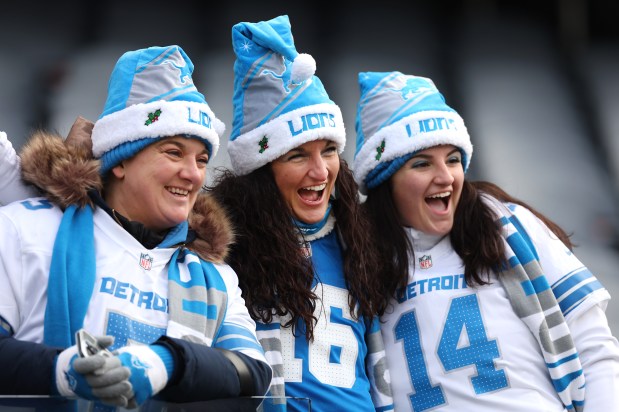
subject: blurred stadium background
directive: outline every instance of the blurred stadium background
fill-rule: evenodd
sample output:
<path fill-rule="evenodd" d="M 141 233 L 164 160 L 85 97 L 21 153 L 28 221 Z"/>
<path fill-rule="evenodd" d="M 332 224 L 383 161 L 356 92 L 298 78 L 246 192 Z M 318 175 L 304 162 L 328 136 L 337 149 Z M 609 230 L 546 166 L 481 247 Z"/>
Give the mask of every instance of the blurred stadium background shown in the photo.
<path fill-rule="evenodd" d="M 217 115 L 231 128 L 232 64 L 230 28 L 237 22 L 266 20 L 281 14 L 289 14 L 298 51 L 312 54 L 317 62 L 317 73 L 333 100 L 343 109 L 349 140 L 344 156 L 351 162 L 355 148 L 355 107 L 358 97 L 357 72 L 399 70 L 432 78 L 451 105 L 463 115 L 476 149 L 468 178 L 494 181 L 552 218 L 573 235 L 577 254 L 615 297 L 606 310 L 614 335 L 619 337 L 619 189 L 619 2 L 612 0 L 538 0 L 382 1 L 368 2 L 350 1 L 276 2 L 243 0 L 217 3 L 193 0 L 179 2 L 115 0 L 75 1 L 50 2 L 0 2 L 0 125 L 18 149 L 36 128 L 54 129 L 65 136 L 78 114 L 95 121 L 104 105 L 108 77 L 118 57 L 125 51 L 156 45 L 180 44 L 195 63 L 194 80 Z M 224 142 L 210 168 L 229 165 Z"/>

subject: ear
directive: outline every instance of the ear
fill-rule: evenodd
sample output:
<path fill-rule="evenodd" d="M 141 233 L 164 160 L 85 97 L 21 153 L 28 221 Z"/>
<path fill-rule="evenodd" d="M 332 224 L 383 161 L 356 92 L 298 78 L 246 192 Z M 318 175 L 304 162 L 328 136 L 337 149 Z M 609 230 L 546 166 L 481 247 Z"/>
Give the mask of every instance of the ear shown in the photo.
<path fill-rule="evenodd" d="M 112 174 L 118 179 L 120 179 L 124 178 L 125 174 L 124 162 L 122 162 L 115 166 L 111 169 Z"/>

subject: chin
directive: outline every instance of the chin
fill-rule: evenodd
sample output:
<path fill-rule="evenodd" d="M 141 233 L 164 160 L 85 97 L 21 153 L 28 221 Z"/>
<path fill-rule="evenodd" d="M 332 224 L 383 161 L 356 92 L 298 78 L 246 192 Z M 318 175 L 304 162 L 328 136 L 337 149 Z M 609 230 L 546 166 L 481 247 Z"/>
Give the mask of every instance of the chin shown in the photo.
<path fill-rule="evenodd" d="M 321 221 L 324 217 L 324 213 L 327 211 L 323 211 L 319 212 L 316 212 L 299 214 L 295 214 L 295 218 L 300 221 L 307 224 L 314 224 Z"/>
<path fill-rule="evenodd" d="M 177 226 L 183 222 L 187 220 L 187 217 L 177 216 L 173 216 L 175 217 L 170 217 L 168 218 L 166 223 L 167 229 L 170 229 Z"/>

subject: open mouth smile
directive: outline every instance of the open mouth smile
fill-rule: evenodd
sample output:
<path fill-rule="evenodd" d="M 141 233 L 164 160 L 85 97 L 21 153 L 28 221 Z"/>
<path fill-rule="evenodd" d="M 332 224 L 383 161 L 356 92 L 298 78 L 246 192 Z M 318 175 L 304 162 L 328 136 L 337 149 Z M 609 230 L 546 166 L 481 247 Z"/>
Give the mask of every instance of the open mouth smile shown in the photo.
<path fill-rule="evenodd" d="M 311 202 L 316 202 L 321 200 L 323 196 L 324 190 L 326 187 L 326 183 L 323 184 L 302 188 L 297 191 L 299 195 L 303 200 Z"/>
<path fill-rule="evenodd" d="M 181 196 L 185 197 L 189 195 L 190 191 L 185 189 L 183 189 L 176 187 L 171 187 L 167 186 L 166 189 L 167 190 L 171 193 L 177 196 Z"/>
<path fill-rule="evenodd" d="M 426 202 L 431 209 L 442 212 L 447 210 L 449 205 L 449 201 L 451 197 L 451 192 L 442 192 L 426 197 L 425 200 Z"/>

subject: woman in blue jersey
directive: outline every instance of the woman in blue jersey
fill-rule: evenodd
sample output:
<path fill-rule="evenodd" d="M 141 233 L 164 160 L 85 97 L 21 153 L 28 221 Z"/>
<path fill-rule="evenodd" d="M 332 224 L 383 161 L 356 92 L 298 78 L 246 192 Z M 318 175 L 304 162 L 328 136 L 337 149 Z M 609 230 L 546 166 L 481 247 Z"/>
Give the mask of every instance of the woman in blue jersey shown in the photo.
<path fill-rule="evenodd" d="M 192 82 L 193 63 L 179 46 L 147 48 L 122 54 L 111 75 L 104 112 L 92 129 L 92 152 L 80 145 L 65 145 L 60 137 L 42 132 L 32 138 L 21 153 L 22 176 L 46 195 L 8 204 L 0 209 L 0 393 L 6 395 L 55 395 L 92 400 L 112 406 L 135 408 L 153 397 L 172 402 L 186 402 L 265 394 L 272 374 L 255 334 L 255 325 L 243 302 L 235 273 L 224 261 L 228 245 L 233 238 L 224 210 L 200 190 L 205 178 L 207 162 L 216 154 L 224 128 Z M 75 334 L 82 329 L 90 333 L 94 342 L 109 352 L 79 352 Z"/>
<path fill-rule="evenodd" d="M 233 45 L 236 56 L 235 69 L 233 130 L 227 147 L 234 172 L 223 173 L 211 192 L 228 210 L 235 226 L 236 240 L 227 261 L 238 274 L 241 288 L 250 313 L 257 323 L 257 335 L 275 372 L 269 394 L 276 397 L 271 406 L 276 409 L 307 410 L 307 403 L 292 398 L 309 398 L 313 411 L 352 410 L 390 410 L 391 404 L 379 326 L 375 318 L 380 289 L 375 272 L 376 264 L 367 232 L 367 220 L 360 211 L 357 188 L 350 170 L 339 156 L 345 144 L 345 133 L 340 110 L 329 98 L 319 78 L 315 76 L 315 61 L 308 55 L 296 52 L 287 15 L 270 20 L 257 23 L 239 23 L 233 27 Z"/>
<path fill-rule="evenodd" d="M 607 411 L 619 409 L 619 348 L 609 329 L 604 311 L 610 296 L 601 284 L 571 252 L 571 242 L 562 230 L 542 215 L 489 182 L 469 182 L 464 177 L 472 155 L 472 145 L 462 118 L 449 106 L 430 79 L 395 72 L 381 73 L 359 73 L 361 94 L 357 114 L 358 149 L 354 165 L 355 178 L 367 199 L 365 205 L 374 223 L 372 237 L 381 256 L 382 282 L 389 304 L 381 323 L 391 377 L 395 410 L 554 411 Z"/>

